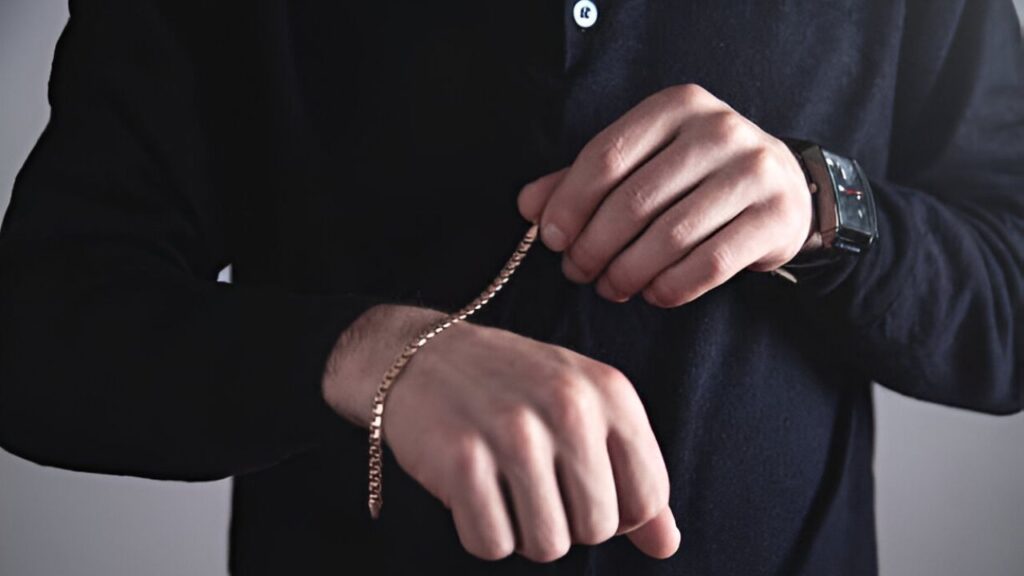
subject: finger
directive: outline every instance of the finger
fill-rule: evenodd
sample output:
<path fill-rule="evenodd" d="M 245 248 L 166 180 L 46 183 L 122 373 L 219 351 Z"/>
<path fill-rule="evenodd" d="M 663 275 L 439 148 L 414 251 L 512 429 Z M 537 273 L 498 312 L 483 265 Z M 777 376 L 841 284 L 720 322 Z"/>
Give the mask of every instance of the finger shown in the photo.
<path fill-rule="evenodd" d="M 615 535 L 619 525 L 618 508 L 615 482 L 609 457 L 602 437 L 591 436 L 594 440 L 583 446 L 576 446 L 574 451 L 559 455 L 557 466 L 563 498 L 570 523 L 572 542 L 589 545 L 602 543 Z"/>
<path fill-rule="evenodd" d="M 561 184 L 557 187 L 546 206 L 541 217 L 541 238 L 550 249 L 560 251 L 572 243 L 609 191 L 674 137 L 682 120 L 715 99 L 693 87 L 684 93 L 681 89 L 664 90 L 645 99 L 598 134 L 585 145 L 573 163 Z"/>
<path fill-rule="evenodd" d="M 579 275 L 570 279 L 579 282 L 588 282 L 594 279 L 613 258 L 617 255 L 657 217 L 722 165 L 733 153 L 725 143 L 701 137 L 708 122 L 696 120 L 683 126 L 679 136 L 665 148 L 621 182 L 605 199 L 566 252 Z"/>
<path fill-rule="evenodd" d="M 469 553 L 486 560 L 497 560 L 510 555 L 515 549 L 515 536 L 511 520 L 500 487 L 497 469 L 492 456 L 481 444 L 465 460 L 452 480 L 452 484 L 455 488 L 450 499 L 453 517 L 461 544 Z"/>
<path fill-rule="evenodd" d="M 517 199 L 518 208 L 522 216 L 530 222 L 537 223 L 540 216 L 552 193 L 568 171 L 567 167 L 545 175 L 525 185 L 520 192 Z"/>
<path fill-rule="evenodd" d="M 680 545 L 681 535 L 670 507 L 665 507 L 654 519 L 627 534 L 627 538 L 642 552 L 657 559 L 665 559 L 675 554 Z"/>
<path fill-rule="evenodd" d="M 607 443 L 615 480 L 619 512 L 619 527 L 616 534 L 627 533 L 647 523 L 668 505 L 669 485 L 667 469 L 659 447 L 648 424 L 638 430 L 614 430 L 609 434 Z"/>
<path fill-rule="evenodd" d="M 525 420 L 507 431 L 513 439 L 511 444 L 518 447 L 499 464 L 502 475 L 507 483 L 514 509 L 514 522 L 518 529 L 517 551 L 527 558 L 537 562 L 549 562 L 567 554 L 571 543 L 568 523 L 556 476 L 553 451 L 542 422 L 529 419 Z"/>
<path fill-rule="evenodd" d="M 768 212 L 764 210 L 748 209 L 722 229 L 695 248 L 688 255 L 659 274 L 644 291 L 644 297 L 652 304 L 663 307 L 675 307 L 694 300 L 713 288 L 722 284 L 739 272 L 762 258 L 773 244 L 778 232 Z"/>
<path fill-rule="evenodd" d="M 697 246 L 740 214 L 754 199 L 753 183 L 741 166 L 734 164 L 715 173 L 657 218 L 640 237 L 612 260 L 597 284 L 598 292 L 610 300 L 623 301 L 645 288 L 664 270 L 685 256 Z"/>

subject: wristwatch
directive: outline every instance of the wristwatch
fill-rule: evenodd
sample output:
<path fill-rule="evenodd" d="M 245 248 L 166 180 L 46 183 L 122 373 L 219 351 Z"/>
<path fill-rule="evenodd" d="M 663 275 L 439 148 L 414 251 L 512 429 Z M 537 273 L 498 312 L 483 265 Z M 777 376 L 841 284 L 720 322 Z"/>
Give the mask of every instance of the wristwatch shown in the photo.
<path fill-rule="evenodd" d="M 878 237 L 876 214 L 873 196 L 868 179 L 859 165 L 855 160 L 838 155 L 813 143 L 797 140 L 786 140 L 803 168 L 811 191 L 815 198 L 815 209 L 823 250 L 836 253 L 859 254 L 871 247 Z"/>

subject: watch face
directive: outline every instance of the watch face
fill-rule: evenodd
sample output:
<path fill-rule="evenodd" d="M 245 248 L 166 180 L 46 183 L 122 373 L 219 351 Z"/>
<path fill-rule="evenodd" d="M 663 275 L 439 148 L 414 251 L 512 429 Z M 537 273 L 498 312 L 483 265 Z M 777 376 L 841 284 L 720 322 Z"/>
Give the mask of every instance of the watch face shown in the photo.
<path fill-rule="evenodd" d="M 874 236 L 876 228 L 875 215 L 869 185 L 860 168 L 855 161 L 834 154 L 823 149 L 825 161 L 835 186 L 835 198 L 839 229 L 862 234 L 870 238 Z"/>

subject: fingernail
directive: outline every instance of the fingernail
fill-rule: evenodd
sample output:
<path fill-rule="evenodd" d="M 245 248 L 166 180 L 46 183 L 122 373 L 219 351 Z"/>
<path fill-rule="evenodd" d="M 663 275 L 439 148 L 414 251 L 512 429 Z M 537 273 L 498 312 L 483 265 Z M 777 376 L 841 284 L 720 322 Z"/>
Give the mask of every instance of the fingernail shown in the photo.
<path fill-rule="evenodd" d="M 552 250 L 558 252 L 564 250 L 567 244 L 566 234 L 558 227 L 551 222 L 544 224 L 541 234 L 545 244 Z"/>

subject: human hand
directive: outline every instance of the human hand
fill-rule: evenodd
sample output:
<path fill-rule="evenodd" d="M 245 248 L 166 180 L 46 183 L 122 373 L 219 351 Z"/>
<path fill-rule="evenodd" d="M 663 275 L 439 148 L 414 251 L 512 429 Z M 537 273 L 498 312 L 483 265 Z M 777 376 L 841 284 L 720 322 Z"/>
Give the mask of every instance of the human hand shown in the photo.
<path fill-rule="evenodd" d="M 563 348 L 543 343 L 510 332 L 463 322 L 449 328 L 413 357 L 389 394 L 382 433 L 401 467 L 452 511 L 461 543 L 468 552 L 483 559 L 499 559 L 516 552 L 536 562 L 550 562 L 566 554 L 571 543 L 596 544 L 624 533 L 642 552 L 660 559 L 676 552 L 681 539 L 668 503 L 669 483 L 666 467 L 643 406 L 632 385 L 618 370 Z M 341 337 L 324 376 L 325 400 L 348 420 L 366 428 L 375 387 L 397 353 L 418 331 L 444 316 L 436 311 L 403 306 L 377 306 L 365 313 Z"/>
<path fill-rule="evenodd" d="M 531 221 L 539 223 L 543 242 L 552 250 L 564 251 L 562 269 L 570 280 L 584 284 L 596 280 L 596 291 L 608 300 L 624 302 L 640 291 L 650 304 L 670 308 L 692 301 L 745 269 L 768 272 L 790 261 L 812 237 L 812 199 L 802 170 L 789 148 L 696 84 L 670 87 L 647 98 L 588 142 L 570 166 L 526 184 L 518 198 L 520 212 Z"/>

